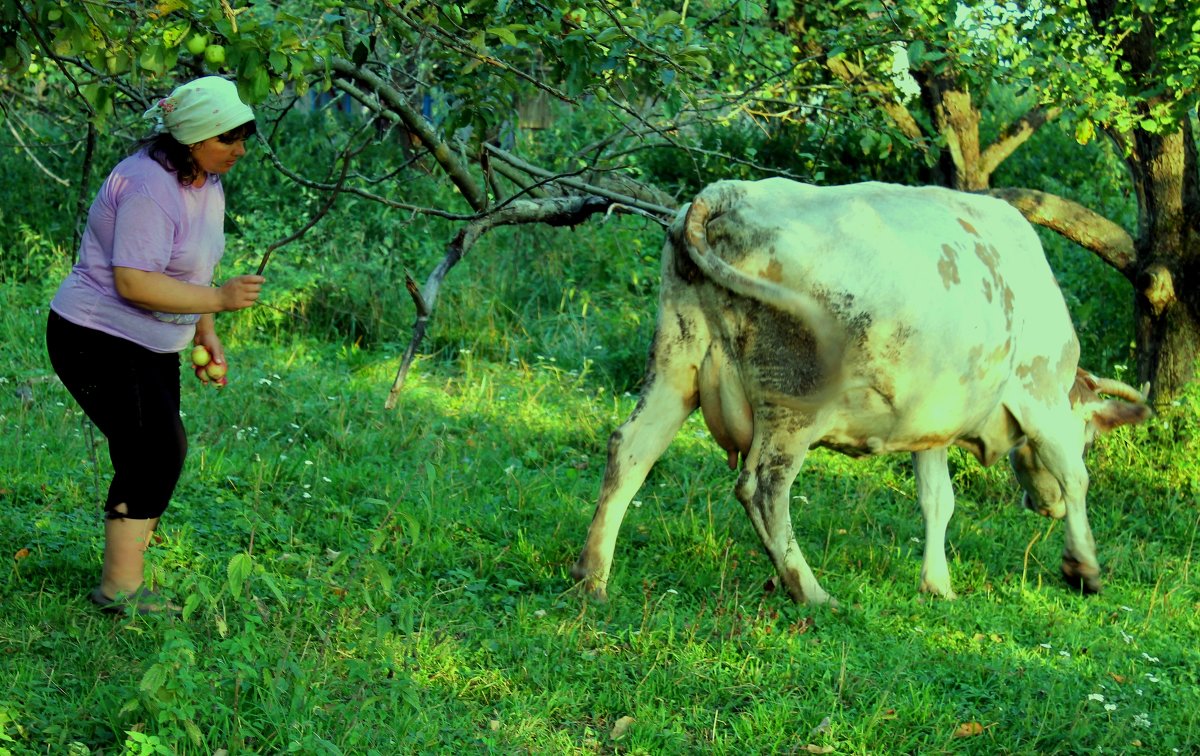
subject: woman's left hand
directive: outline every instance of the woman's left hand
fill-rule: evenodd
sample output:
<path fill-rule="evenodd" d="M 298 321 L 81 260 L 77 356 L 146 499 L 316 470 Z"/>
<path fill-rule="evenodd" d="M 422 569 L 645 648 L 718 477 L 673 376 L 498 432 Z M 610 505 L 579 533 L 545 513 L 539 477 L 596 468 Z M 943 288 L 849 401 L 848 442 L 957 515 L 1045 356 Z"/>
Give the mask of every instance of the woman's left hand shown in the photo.
<path fill-rule="evenodd" d="M 220 375 L 214 378 L 211 372 L 206 373 L 206 368 L 196 367 L 197 377 L 203 382 L 214 381 L 219 387 L 226 384 L 225 374 L 227 367 L 223 346 L 213 327 L 213 318 L 211 314 L 203 316 L 197 326 L 194 341 L 194 346 L 203 346 L 207 351 L 210 357 L 210 365 L 220 365 Z"/>

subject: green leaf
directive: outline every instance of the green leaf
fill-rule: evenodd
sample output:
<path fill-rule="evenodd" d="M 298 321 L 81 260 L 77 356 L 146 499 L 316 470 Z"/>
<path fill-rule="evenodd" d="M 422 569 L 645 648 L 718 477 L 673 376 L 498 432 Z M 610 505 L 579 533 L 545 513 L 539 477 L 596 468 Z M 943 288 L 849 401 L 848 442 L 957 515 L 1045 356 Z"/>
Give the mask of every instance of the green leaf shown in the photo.
<path fill-rule="evenodd" d="M 157 663 L 150 666 L 142 677 L 139 686 L 140 690 L 152 695 L 156 694 L 166 683 L 169 678 L 169 669 L 163 664 Z"/>
<path fill-rule="evenodd" d="M 202 601 L 201 595 L 197 593 L 190 593 L 185 600 L 182 611 L 182 619 L 187 620 L 193 615 L 195 611 L 200 605 Z"/>
<path fill-rule="evenodd" d="M 139 66 L 144 69 L 153 73 L 162 74 L 165 70 L 163 55 L 163 48 L 161 44 L 155 44 L 144 49 L 138 59 Z"/>
<path fill-rule="evenodd" d="M 244 583 L 253 570 L 253 560 L 246 552 L 240 552 L 232 557 L 227 567 L 228 583 L 231 595 L 236 598 L 240 597 Z"/>
<path fill-rule="evenodd" d="M 1089 119 L 1085 119 L 1078 122 L 1075 129 L 1075 138 L 1078 143 L 1082 145 L 1086 145 L 1093 139 L 1095 132 L 1094 123 Z"/>
<path fill-rule="evenodd" d="M 606 45 L 616 40 L 625 36 L 624 32 L 618 27 L 614 26 L 610 26 L 598 33 L 595 37 L 596 44 Z"/>
<path fill-rule="evenodd" d="M 192 27 L 189 21 L 181 21 L 164 28 L 162 35 L 163 42 L 166 47 L 171 48 L 177 47 L 186 37 Z"/>
<path fill-rule="evenodd" d="M 511 29 L 507 27 L 493 27 L 486 30 L 491 34 L 499 38 L 505 43 L 512 46 L 516 46 L 519 42 Z"/>
<path fill-rule="evenodd" d="M 269 572 L 262 570 L 259 573 L 259 575 L 277 600 L 286 612 L 288 604 L 282 592 Z"/>
<path fill-rule="evenodd" d="M 925 43 L 921 40 L 915 40 L 907 45 L 907 52 L 910 69 L 915 69 L 919 67 L 925 52 Z"/>
<path fill-rule="evenodd" d="M 668 10 L 660 13 L 654 20 L 652 25 L 654 30 L 659 30 L 665 26 L 670 25 L 677 25 L 681 22 L 682 16 L 676 11 L 672 10 Z"/>

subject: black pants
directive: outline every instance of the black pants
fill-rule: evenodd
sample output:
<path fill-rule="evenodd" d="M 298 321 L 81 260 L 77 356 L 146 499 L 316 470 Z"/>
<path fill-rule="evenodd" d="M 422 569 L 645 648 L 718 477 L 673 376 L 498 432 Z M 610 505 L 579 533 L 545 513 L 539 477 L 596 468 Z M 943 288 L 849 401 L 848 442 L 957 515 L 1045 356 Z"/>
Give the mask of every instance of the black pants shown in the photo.
<path fill-rule="evenodd" d="M 71 323 L 52 311 L 48 319 L 46 339 L 49 356 L 55 372 L 97 428 L 107 437 L 114 474 L 104 506 L 107 518 L 152 519 L 160 516 L 166 509 L 180 475 L 187 450 L 186 433 L 180 417 L 180 356 L 153 352 L 127 340 Z M 125 504 L 126 513 L 115 511 L 118 504 Z"/>

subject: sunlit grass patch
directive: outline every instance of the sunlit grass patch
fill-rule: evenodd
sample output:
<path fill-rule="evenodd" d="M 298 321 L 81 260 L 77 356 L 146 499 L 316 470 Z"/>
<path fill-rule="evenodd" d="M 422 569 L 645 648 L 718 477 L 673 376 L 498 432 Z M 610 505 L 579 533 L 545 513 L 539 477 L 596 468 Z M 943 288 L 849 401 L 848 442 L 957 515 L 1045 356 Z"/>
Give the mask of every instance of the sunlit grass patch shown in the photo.
<path fill-rule="evenodd" d="M 108 476 L 104 440 L 89 435 L 64 390 L 51 379 L 35 383 L 32 402 L 10 389 L 48 374 L 34 316 L 0 312 L 0 326 L 16 340 L 0 400 L 0 426 L 11 442 L 0 446 L 0 523 L 12 566 L 0 583 L 0 660 L 12 671 L 11 693 L 0 693 L 0 718 L 13 753 L 58 751 L 74 742 L 93 752 L 119 750 L 134 732 L 186 752 L 445 752 L 470 751 L 696 753 L 805 752 L 808 745 L 838 753 L 1188 752 L 1200 739 L 1194 544 L 1198 525 L 1190 492 L 1159 488 L 1161 461 L 1120 434 L 1102 442 L 1092 459 L 1091 515 L 1109 588 L 1095 598 L 1070 594 L 1058 575 L 1063 527 L 1021 509 L 1010 472 L 952 456 L 958 503 L 947 545 L 958 602 L 917 594 L 923 536 L 908 457 L 856 460 L 814 450 L 792 489 L 792 516 L 800 546 L 841 608 L 794 606 L 772 583 L 773 568 L 733 494 L 735 478 L 698 417 L 690 418 L 637 495 L 623 525 L 606 605 L 582 600 L 568 578 L 599 492 L 609 433 L 630 414 L 637 398 L 549 354 L 489 359 L 472 349 L 417 361 L 396 411 L 383 410 L 397 354 L 235 329 L 230 338 L 231 383 L 222 393 L 185 382 L 185 419 L 193 442 L 188 467 L 149 558 L 155 575 L 187 607 L 187 620 L 112 620 L 94 613 L 83 596 L 97 578 L 101 542 L 99 505 Z"/>

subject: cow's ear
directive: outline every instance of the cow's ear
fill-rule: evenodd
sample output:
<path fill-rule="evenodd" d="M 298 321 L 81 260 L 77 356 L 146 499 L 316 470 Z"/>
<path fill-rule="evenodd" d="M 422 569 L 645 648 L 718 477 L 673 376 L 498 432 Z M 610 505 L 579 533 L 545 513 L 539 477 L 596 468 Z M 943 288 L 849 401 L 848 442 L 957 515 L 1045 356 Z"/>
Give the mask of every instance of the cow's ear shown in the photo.
<path fill-rule="evenodd" d="M 1138 404 L 1115 399 L 1086 402 L 1080 409 L 1085 420 L 1093 423 L 1096 430 L 1100 432 L 1107 432 L 1123 425 L 1134 425 L 1145 421 L 1152 413 L 1150 407 L 1144 404 Z"/>

